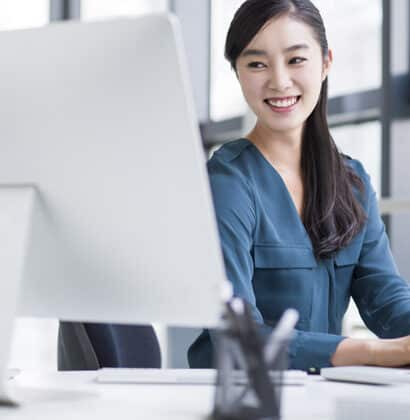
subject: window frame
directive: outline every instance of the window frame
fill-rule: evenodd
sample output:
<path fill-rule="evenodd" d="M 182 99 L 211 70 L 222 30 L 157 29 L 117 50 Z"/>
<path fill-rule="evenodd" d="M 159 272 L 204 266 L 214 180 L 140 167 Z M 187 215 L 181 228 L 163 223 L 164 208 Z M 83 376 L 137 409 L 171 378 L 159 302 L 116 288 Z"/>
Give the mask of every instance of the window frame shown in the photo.
<path fill-rule="evenodd" d="M 409 98 L 410 74 L 392 75 L 391 66 L 391 40 L 392 36 L 391 19 L 391 0 L 380 0 L 382 5 L 382 84 L 380 88 L 360 91 L 330 98 L 328 105 L 329 128 L 375 121 L 381 121 L 382 130 L 381 197 L 389 197 L 391 192 L 391 125 L 394 120 L 405 118 L 410 118 L 410 103 Z M 211 0 L 201 0 L 201 12 L 189 17 L 190 25 L 184 24 L 187 20 L 189 11 L 182 0 L 169 0 L 169 7 L 171 11 L 180 17 L 185 37 L 191 36 L 194 27 L 199 34 L 203 48 L 189 51 L 191 58 L 201 60 L 201 74 L 193 74 L 194 89 L 206 94 L 201 100 L 197 94 L 197 106 L 200 110 L 200 122 L 199 126 L 203 141 L 206 149 L 240 135 L 242 124 L 242 117 L 236 117 L 217 122 L 210 120 L 209 98 L 210 92 L 210 56 L 209 52 L 211 39 Z M 50 0 L 50 20 L 54 21 L 59 20 L 80 19 L 81 0 Z M 198 25 L 192 24 L 192 20 L 198 20 Z M 408 21 L 410 23 L 410 7 Z M 408 28 L 410 39 L 410 24 Z M 194 34 L 198 40 L 198 33 Z M 204 55 L 204 48 L 207 49 Z"/>

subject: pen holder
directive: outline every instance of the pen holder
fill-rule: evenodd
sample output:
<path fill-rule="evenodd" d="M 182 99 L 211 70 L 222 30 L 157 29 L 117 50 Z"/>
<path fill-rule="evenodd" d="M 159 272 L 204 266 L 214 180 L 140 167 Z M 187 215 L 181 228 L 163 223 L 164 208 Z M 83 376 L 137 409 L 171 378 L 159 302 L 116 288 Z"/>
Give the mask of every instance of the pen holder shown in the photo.
<path fill-rule="evenodd" d="M 256 324 L 252 317 L 250 307 L 238 298 L 226 304 L 225 325 L 217 335 L 217 346 L 216 356 L 218 369 L 214 408 L 211 419 L 216 420 L 278 420 L 280 416 L 280 408 L 283 379 L 283 372 L 287 367 L 287 347 L 288 341 L 281 340 L 276 343 L 277 347 L 276 355 L 268 367 L 264 353 L 264 345 Z M 239 375 L 244 373 L 244 377 Z"/>

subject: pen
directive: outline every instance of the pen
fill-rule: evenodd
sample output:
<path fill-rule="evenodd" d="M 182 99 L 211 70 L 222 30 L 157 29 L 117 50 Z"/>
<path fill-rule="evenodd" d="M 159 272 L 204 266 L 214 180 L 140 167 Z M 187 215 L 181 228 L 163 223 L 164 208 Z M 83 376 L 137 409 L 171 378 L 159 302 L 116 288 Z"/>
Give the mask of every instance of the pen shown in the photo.
<path fill-rule="evenodd" d="M 298 312 L 294 309 L 287 309 L 283 314 L 279 321 L 277 325 L 270 335 L 265 347 L 265 359 L 268 366 L 272 365 L 284 341 L 288 341 L 291 337 L 295 326 L 299 318 Z"/>

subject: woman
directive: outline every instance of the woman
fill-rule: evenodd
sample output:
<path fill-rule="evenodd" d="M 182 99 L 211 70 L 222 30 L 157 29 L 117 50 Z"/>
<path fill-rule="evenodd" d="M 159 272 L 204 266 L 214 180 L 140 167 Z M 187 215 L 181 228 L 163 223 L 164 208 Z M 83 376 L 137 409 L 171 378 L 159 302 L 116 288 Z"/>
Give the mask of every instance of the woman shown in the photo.
<path fill-rule="evenodd" d="M 239 8 L 232 22 L 227 36 L 225 54 L 236 74 L 247 102 L 258 118 L 256 125 L 246 137 L 226 144 L 209 160 L 209 173 L 227 273 L 236 295 L 250 303 L 262 333 L 268 335 L 286 307 L 297 308 L 300 316 L 295 336 L 289 347 L 290 368 L 305 369 L 354 364 L 363 365 L 400 366 L 410 363 L 410 289 L 397 272 L 369 178 L 360 163 L 339 153 L 329 133 L 326 117 L 327 93 L 327 78 L 332 62 L 332 53 L 328 48 L 324 26 L 319 12 L 309 0 L 248 0 Z M 380 339 L 359 340 L 340 336 L 341 325 L 350 297 L 354 299 L 366 324 Z M 206 329 L 189 349 L 190 367 L 212 367 L 212 340 Z"/>

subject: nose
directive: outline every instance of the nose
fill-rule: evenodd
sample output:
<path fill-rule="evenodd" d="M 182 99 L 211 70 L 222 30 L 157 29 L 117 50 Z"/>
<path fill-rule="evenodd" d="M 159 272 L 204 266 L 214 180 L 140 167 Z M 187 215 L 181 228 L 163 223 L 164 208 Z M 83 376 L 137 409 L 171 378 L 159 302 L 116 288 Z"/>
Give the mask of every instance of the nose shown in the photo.
<path fill-rule="evenodd" d="M 292 86 L 292 79 L 290 74 L 288 70 L 285 66 L 277 64 L 271 71 L 268 83 L 268 88 L 275 91 L 280 92 L 284 92 Z"/>

